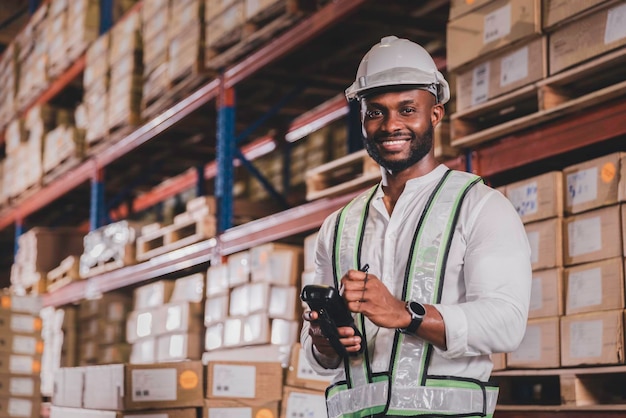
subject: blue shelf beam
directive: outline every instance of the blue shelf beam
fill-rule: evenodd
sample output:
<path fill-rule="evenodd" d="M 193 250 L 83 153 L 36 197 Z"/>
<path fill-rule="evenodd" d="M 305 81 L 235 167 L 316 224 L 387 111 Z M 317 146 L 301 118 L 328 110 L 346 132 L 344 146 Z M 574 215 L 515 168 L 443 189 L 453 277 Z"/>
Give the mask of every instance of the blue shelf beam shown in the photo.
<path fill-rule="evenodd" d="M 215 181 L 215 193 L 217 200 L 218 233 L 223 232 L 233 226 L 233 212 L 232 214 L 233 202 L 234 168 L 233 162 L 235 154 L 235 92 L 233 88 L 224 88 L 222 83 L 218 100 L 217 153 L 217 171 Z"/>
<path fill-rule="evenodd" d="M 108 216 L 106 212 L 105 198 L 104 173 L 104 169 L 98 169 L 96 173 L 91 180 L 91 190 L 90 213 L 90 230 L 92 231 L 102 226 L 106 223 Z"/>

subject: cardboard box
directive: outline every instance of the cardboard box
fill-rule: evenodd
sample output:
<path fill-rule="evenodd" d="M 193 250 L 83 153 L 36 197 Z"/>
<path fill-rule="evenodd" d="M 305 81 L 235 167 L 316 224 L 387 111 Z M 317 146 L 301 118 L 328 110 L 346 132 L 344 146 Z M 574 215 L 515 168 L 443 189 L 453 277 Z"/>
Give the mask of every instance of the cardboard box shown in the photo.
<path fill-rule="evenodd" d="M 13 333 L 0 334 L 0 352 L 27 355 L 40 358 L 43 352 L 44 345 L 40 336 L 31 334 L 22 335 Z"/>
<path fill-rule="evenodd" d="M 205 291 L 204 289 L 205 277 L 203 273 L 197 273 L 192 275 L 176 279 L 171 297 L 169 302 L 194 302 L 199 303 L 204 300 Z"/>
<path fill-rule="evenodd" d="M 132 344 L 130 356 L 130 364 L 149 364 L 156 363 L 157 354 L 156 337 L 152 338 L 147 338 L 139 340 Z"/>
<path fill-rule="evenodd" d="M 160 363 L 185 360 L 189 359 L 194 360 L 201 360 L 202 346 L 201 336 L 198 331 L 193 333 L 176 333 L 157 337 L 157 356 L 156 360 Z"/>
<path fill-rule="evenodd" d="M 128 317 L 126 331 L 126 341 L 132 344 L 141 339 L 154 337 L 158 335 L 158 330 L 160 326 L 163 326 L 164 318 L 163 319 L 164 310 L 157 308 L 143 308 L 145 309 L 132 311 Z"/>
<path fill-rule="evenodd" d="M 607 0 L 543 0 L 543 4 L 542 17 L 544 30 L 549 29 L 558 24 L 561 24 L 580 16 L 581 13 L 607 2 Z"/>
<path fill-rule="evenodd" d="M 41 362 L 40 357 L 6 353 L 0 353 L 0 374 L 29 375 L 35 375 L 41 372 Z"/>
<path fill-rule="evenodd" d="M 134 290 L 134 300 L 133 309 L 135 310 L 153 307 L 157 307 L 169 302 L 175 284 L 173 280 L 159 280 L 159 281 L 139 287 Z"/>
<path fill-rule="evenodd" d="M 533 271 L 531 290 L 531 294 L 528 317 L 531 318 L 553 317 L 562 315 L 564 313 L 563 268 L 552 268 L 552 269 Z"/>
<path fill-rule="evenodd" d="M 490 58 L 479 60 L 473 63 L 468 67 L 458 72 L 456 87 L 456 99 L 457 111 L 468 109 L 547 77 L 548 72 L 547 61 L 547 38 L 545 37 L 535 38 L 497 53 Z"/>
<path fill-rule="evenodd" d="M 304 266 L 303 265 L 304 271 L 313 271 L 315 268 L 315 262 L 314 264 L 315 256 L 315 245 L 317 240 L 318 232 L 308 235 L 304 240 L 303 250 Z"/>
<path fill-rule="evenodd" d="M 506 368 L 506 354 L 504 353 L 495 353 L 490 355 L 490 357 L 492 361 L 493 366 L 492 371 L 498 371 L 505 370 Z"/>
<path fill-rule="evenodd" d="M 529 223 L 524 225 L 531 249 L 531 264 L 533 271 L 563 266 L 562 218 L 552 218 L 551 219 Z"/>
<path fill-rule="evenodd" d="M 0 374 L 0 398 L 13 397 L 13 396 L 22 397 L 40 397 L 40 380 L 39 376 L 18 376 L 7 374 Z"/>
<path fill-rule="evenodd" d="M 623 250 L 621 226 L 620 205 L 613 205 L 566 218 L 564 228 L 564 263 L 568 266 L 620 256 Z"/>
<path fill-rule="evenodd" d="M 203 369 L 200 361 L 184 361 L 183 362 L 143 365 L 116 364 L 112 365 L 90 366 L 85 368 L 84 407 L 89 409 L 118 410 L 130 411 L 135 410 L 173 408 L 201 407 L 203 394 L 202 386 L 203 380 Z"/>
<path fill-rule="evenodd" d="M 156 317 L 163 319 L 156 322 L 154 330 L 156 335 L 162 335 L 170 333 L 177 333 L 197 331 L 201 331 L 203 327 L 203 320 L 204 306 L 202 303 L 190 302 L 177 302 L 175 303 L 169 303 L 158 308 L 159 312 Z"/>
<path fill-rule="evenodd" d="M 525 335 L 518 349 L 511 353 L 507 353 L 507 368 L 555 368 L 560 367 L 559 317 L 551 317 L 549 318 L 529 319 L 527 325 Z"/>
<path fill-rule="evenodd" d="M 565 270 L 566 310 L 566 315 L 624 308 L 624 274 L 622 257 L 616 257 L 604 261 L 582 264 Z"/>
<path fill-rule="evenodd" d="M 447 26 L 447 65 L 448 71 L 452 71 L 481 57 L 517 42 L 541 34 L 541 5 L 539 0 L 496 0 L 474 10 L 455 20 L 449 22 Z"/>
<path fill-rule="evenodd" d="M 125 321 L 132 304 L 132 298 L 128 295 L 121 293 L 112 292 L 102 294 L 101 298 L 91 299 L 84 299 L 79 303 L 78 314 L 78 320 L 84 320 L 94 318 L 111 322 L 121 322 Z"/>
<path fill-rule="evenodd" d="M 228 270 L 228 282 L 230 288 L 250 282 L 250 251 L 243 251 L 241 252 L 229 255 L 227 260 Z"/>
<path fill-rule="evenodd" d="M 300 289 L 295 286 L 271 286 L 270 291 L 270 298 L 268 308 L 269 317 L 274 319 L 297 320 L 301 319 L 302 310 L 299 295 L 300 297 Z"/>
<path fill-rule="evenodd" d="M 138 418 L 142 417 L 149 418 L 197 418 L 197 412 L 195 408 L 177 409 L 170 409 L 143 411 L 127 412 L 92 410 L 76 408 L 59 407 L 52 405 L 50 409 L 50 418 Z"/>
<path fill-rule="evenodd" d="M 624 345 L 623 310 L 613 310 L 600 312 L 571 315 L 567 315 L 561 318 L 561 366 L 597 365 L 620 364 L 624 363 Z"/>
<path fill-rule="evenodd" d="M 5 418 L 40 418 L 41 401 L 36 397 L 31 398 L 13 397 L 0 397 L 0 417 Z"/>
<path fill-rule="evenodd" d="M 552 75 L 597 56 L 622 46 L 626 44 L 626 34 L 623 28 L 623 16 L 626 11 L 626 2 L 621 1 L 616 4 L 613 3 L 608 7 L 569 23 L 554 31 L 549 38 L 549 63 L 550 75 Z"/>
<path fill-rule="evenodd" d="M 229 268 L 228 264 L 222 264 L 220 265 L 211 265 L 207 271 L 206 294 L 207 297 L 219 296 L 223 295 L 228 294 L 229 286 L 228 273 L 229 275 Z"/>
<path fill-rule="evenodd" d="M 302 270 L 303 260 L 303 251 L 302 247 L 291 245 L 273 243 L 269 243 L 251 248 L 250 252 L 251 276 L 252 281 L 260 281 L 278 285 L 289 286 L 297 285 L 299 276 Z"/>
<path fill-rule="evenodd" d="M 209 361 L 207 368 L 208 372 L 206 397 L 210 399 L 221 398 L 236 398 L 250 400 L 263 400 L 267 401 L 278 400 L 282 399 L 283 379 L 283 368 L 281 364 L 276 362 L 217 361 L 216 361 Z"/>
<path fill-rule="evenodd" d="M 280 402 L 277 400 L 270 401 L 260 400 L 255 401 L 243 399 L 232 400 L 228 399 L 205 399 L 205 406 L 203 412 L 203 418 L 218 418 L 229 417 L 250 418 L 278 418 L 280 410 L 279 406 Z"/>
<path fill-rule="evenodd" d="M 510 184 L 506 186 L 505 193 L 506 197 L 510 200 L 524 223 L 528 223 L 550 218 L 563 216 L 563 177 L 561 172 L 557 171 L 553 171 L 544 174 Z"/>
<path fill-rule="evenodd" d="M 450 5 L 449 20 L 453 20 L 484 5 L 488 3 L 493 0 L 451 0 Z"/>
<path fill-rule="evenodd" d="M 284 387 L 283 399 L 281 407 L 281 418 L 297 417 L 302 416 L 309 418 L 327 418 L 327 410 L 324 392 L 286 386 Z"/>
<path fill-rule="evenodd" d="M 80 408 L 83 406 L 84 380 L 85 367 L 68 367 L 66 368 L 60 368 L 54 372 L 54 385 L 52 399 L 54 405 L 66 407 Z"/>
<path fill-rule="evenodd" d="M 204 322 L 205 326 L 208 326 L 223 321 L 227 318 L 229 310 L 229 295 L 221 295 L 219 296 L 212 296 L 207 298 L 205 305 L 204 318 Z"/>
<path fill-rule="evenodd" d="M 25 296 L 10 294 L 4 294 L 0 296 L 0 307 L 5 310 L 9 310 L 13 312 L 29 314 L 38 316 L 43 306 L 42 296 L 23 295 Z"/>
<path fill-rule="evenodd" d="M 298 341 L 301 328 L 301 321 L 280 319 L 271 319 L 271 333 L 270 340 L 271 344 L 290 347 Z"/>
<path fill-rule="evenodd" d="M 206 327 L 204 347 L 207 352 L 213 350 L 217 350 L 224 347 L 224 323 L 218 322 L 219 323 L 214 323 Z"/>
<path fill-rule="evenodd" d="M 295 343 L 292 349 L 290 362 L 286 377 L 286 385 L 290 386 L 322 391 L 324 391 L 330 385 L 333 376 L 323 376 L 314 371 L 307 359 L 305 355 L 304 350 L 300 343 Z"/>
<path fill-rule="evenodd" d="M 574 214 L 604 206 L 615 204 L 626 197 L 626 153 L 618 152 L 568 167 L 563 170 L 565 185 L 565 214 Z"/>
<path fill-rule="evenodd" d="M 0 310 L 0 335 L 5 335 L 8 333 L 18 333 L 26 335 L 36 335 L 41 333 L 42 325 L 41 318 L 29 314 L 13 313 L 7 310 Z"/>

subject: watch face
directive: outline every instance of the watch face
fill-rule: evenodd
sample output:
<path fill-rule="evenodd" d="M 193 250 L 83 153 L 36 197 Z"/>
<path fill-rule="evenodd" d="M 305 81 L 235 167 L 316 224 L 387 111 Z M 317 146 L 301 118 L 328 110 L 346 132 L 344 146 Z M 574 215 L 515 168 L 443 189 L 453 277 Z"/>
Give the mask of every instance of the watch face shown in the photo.
<path fill-rule="evenodd" d="M 426 313 L 424 306 L 422 304 L 415 302 L 410 302 L 409 306 L 411 311 L 415 313 L 418 316 L 424 316 Z"/>

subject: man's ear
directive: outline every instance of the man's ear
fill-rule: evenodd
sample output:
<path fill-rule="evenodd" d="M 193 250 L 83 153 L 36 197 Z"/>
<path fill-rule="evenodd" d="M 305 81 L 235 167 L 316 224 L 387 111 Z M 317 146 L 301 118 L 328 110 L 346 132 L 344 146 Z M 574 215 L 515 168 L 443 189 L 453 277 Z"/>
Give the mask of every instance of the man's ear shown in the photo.
<path fill-rule="evenodd" d="M 443 105 L 441 104 L 436 104 L 432 107 L 431 116 L 431 122 L 433 127 L 435 127 L 440 123 L 443 118 L 445 114 L 445 109 Z"/>

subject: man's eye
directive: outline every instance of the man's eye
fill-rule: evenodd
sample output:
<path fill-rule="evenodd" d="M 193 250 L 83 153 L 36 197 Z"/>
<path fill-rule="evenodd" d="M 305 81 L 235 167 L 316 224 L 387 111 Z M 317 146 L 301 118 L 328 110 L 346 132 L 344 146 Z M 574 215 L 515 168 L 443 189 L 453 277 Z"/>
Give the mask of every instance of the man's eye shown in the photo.
<path fill-rule="evenodd" d="M 366 112 L 366 116 L 369 118 L 374 118 L 380 116 L 381 112 L 377 110 L 370 110 Z"/>
<path fill-rule="evenodd" d="M 408 114 L 415 113 L 415 109 L 413 108 L 405 108 L 400 111 L 404 114 Z"/>

